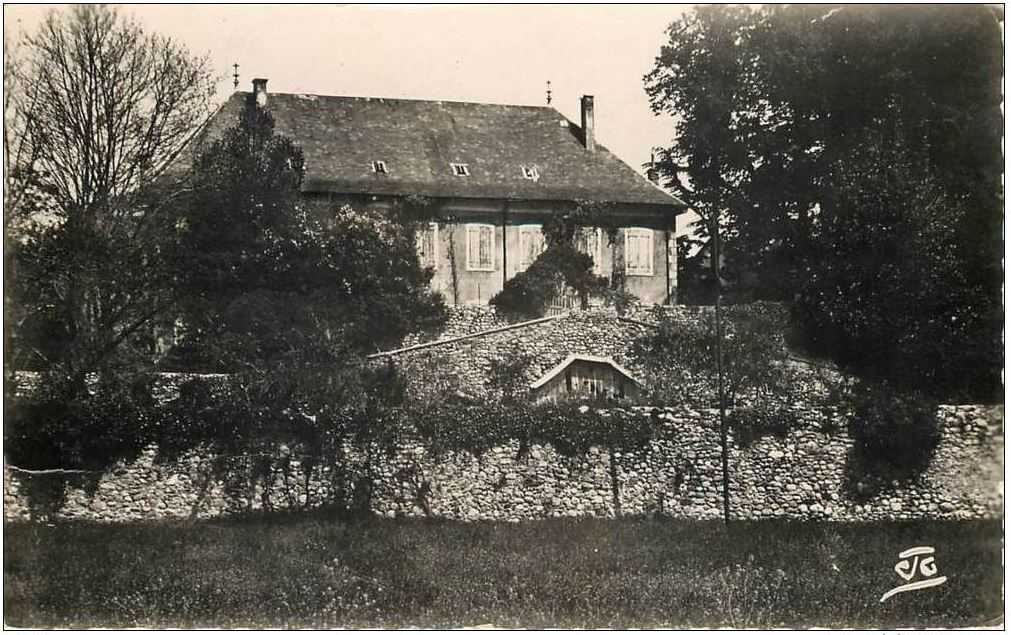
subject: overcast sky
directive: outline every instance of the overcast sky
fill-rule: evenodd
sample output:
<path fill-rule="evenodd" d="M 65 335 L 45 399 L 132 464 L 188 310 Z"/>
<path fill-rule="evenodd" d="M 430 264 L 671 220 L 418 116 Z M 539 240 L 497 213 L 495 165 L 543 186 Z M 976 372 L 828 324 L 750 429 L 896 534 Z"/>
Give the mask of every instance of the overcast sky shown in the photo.
<path fill-rule="evenodd" d="M 133 5 L 120 9 L 135 16 L 145 27 L 178 40 L 196 54 L 206 54 L 219 79 L 221 101 L 232 91 L 232 63 L 239 63 L 240 89 L 248 91 L 252 77 L 268 78 L 268 91 L 446 100 L 512 104 L 545 104 L 545 81 L 551 80 L 553 106 L 578 123 L 580 95 L 595 95 L 597 139 L 638 171 L 654 147 L 668 144 L 674 132 L 671 119 L 652 115 L 642 84 L 666 38 L 665 28 L 688 8 L 684 6 L 464 6 L 227 6 Z M 34 28 L 48 10 L 45 6 L 4 6 L 6 37 Z"/>

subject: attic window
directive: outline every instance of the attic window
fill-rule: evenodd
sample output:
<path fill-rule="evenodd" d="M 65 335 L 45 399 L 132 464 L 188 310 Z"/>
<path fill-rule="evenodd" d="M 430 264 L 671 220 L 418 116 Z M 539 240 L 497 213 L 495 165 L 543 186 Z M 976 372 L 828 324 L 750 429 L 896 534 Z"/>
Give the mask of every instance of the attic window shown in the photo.
<path fill-rule="evenodd" d="M 372 161 L 372 168 L 375 174 L 387 174 L 388 172 L 387 167 L 384 161 L 380 160 Z"/>
<path fill-rule="evenodd" d="M 536 167 L 532 166 L 521 166 L 522 174 L 524 178 L 536 181 L 539 177 Z"/>
<path fill-rule="evenodd" d="M 455 176 L 469 176 L 470 174 L 468 165 L 466 164 L 450 163 L 451 167 Z"/>

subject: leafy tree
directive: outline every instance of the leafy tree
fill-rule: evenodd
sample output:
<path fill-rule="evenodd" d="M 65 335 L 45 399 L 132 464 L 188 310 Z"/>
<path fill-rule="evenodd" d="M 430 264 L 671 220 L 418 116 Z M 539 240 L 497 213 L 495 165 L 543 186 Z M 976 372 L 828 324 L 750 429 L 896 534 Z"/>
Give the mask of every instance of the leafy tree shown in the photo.
<path fill-rule="evenodd" d="M 308 201 L 300 193 L 303 170 L 302 152 L 290 139 L 276 134 L 270 113 L 250 103 L 241 113 L 237 125 L 224 132 L 194 161 L 188 181 L 192 189 L 179 224 L 182 228 L 177 248 L 173 252 L 179 296 L 183 299 L 189 347 L 203 359 L 194 361 L 205 369 L 226 372 L 253 372 L 264 375 L 340 367 L 350 358 L 396 342 L 408 331 L 432 326 L 444 317 L 444 305 L 428 285 L 431 273 L 418 265 L 414 240 L 415 224 L 354 211 L 350 206 Z"/>
<path fill-rule="evenodd" d="M 267 467 L 297 449 L 310 462 L 324 455 L 339 461 L 346 443 L 357 444 L 371 460 L 376 444 L 389 447 L 402 422 L 395 405 L 403 396 L 401 382 L 391 370 L 367 366 L 363 355 L 397 342 L 409 331 L 436 326 L 446 315 L 442 299 L 428 288 L 431 272 L 419 266 L 414 238 L 420 202 L 407 202 L 387 217 L 359 212 L 346 205 L 309 201 L 299 192 L 304 172 L 302 152 L 291 140 L 274 132 L 273 117 L 251 100 L 231 127 L 199 153 L 186 179 L 192 189 L 180 211 L 178 244 L 170 252 L 184 326 L 181 340 L 168 360 L 176 368 L 218 372 L 227 376 L 210 385 L 204 377 L 184 383 L 175 406 L 181 428 L 161 444 L 183 449 L 199 442 L 262 456 Z"/>
<path fill-rule="evenodd" d="M 706 242 L 693 239 L 689 234 L 677 238 L 677 291 L 679 303 L 691 305 L 708 305 L 713 304 L 716 289 L 713 272 L 711 253 L 706 251 Z"/>
<path fill-rule="evenodd" d="M 954 199 L 923 164 L 922 157 L 910 155 L 898 140 L 879 150 L 891 169 L 882 170 L 879 161 L 868 162 L 857 156 L 839 167 L 833 205 L 820 217 L 815 234 L 818 243 L 835 258 L 808 258 L 804 263 L 809 278 L 792 309 L 811 348 L 859 371 L 862 377 L 889 383 L 896 389 L 925 392 L 934 397 L 958 400 L 999 399 L 1001 356 L 1000 322 L 1001 310 L 992 293 L 968 265 L 973 244 L 961 241 L 958 235 L 973 214 L 964 200 Z M 973 242 L 987 243 L 986 235 Z"/>
<path fill-rule="evenodd" d="M 696 229 L 707 237 L 719 218 L 725 245 L 724 275 L 746 297 L 798 300 L 796 313 L 815 351 L 836 356 L 854 370 L 951 399 L 993 399 L 999 388 L 1000 274 L 1000 33 L 992 11 L 982 6 L 935 7 L 822 6 L 702 7 L 675 24 L 645 84 L 655 111 L 673 114 L 678 120 L 677 138 L 658 164 L 670 184 L 708 220 Z M 876 342 L 901 344 L 878 348 Z"/>
<path fill-rule="evenodd" d="M 663 47 L 653 70 L 646 78 L 646 87 L 654 112 L 673 114 L 678 120 L 676 142 L 671 148 L 659 150 L 656 168 L 667 183 L 703 219 L 695 225 L 700 238 L 708 237 L 718 223 L 724 238 L 724 258 L 730 266 L 735 260 L 733 245 L 741 215 L 746 216 L 751 205 L 749 185 L 754 176 L 754 154 L 748 144 L 757 120 L 775 117 L 776 111 L 763 112 L 761 79 L 749 49 L 747 36 L 756 21 L 755 13 L 746 7 L 709 6 L 698 8 L 670 27 L 671 43 Z M 748 270 L 753 272 L 762 265 L 753 258 Z"/>
<path fill-rule="evenodd" d="M 139 444 L 139 413 L 145 407 L 136 384 L 146 381 L 138 371 L 150 366 L 150 327 L 170 310 L 173 303 L 161 257 L 173 231 L 169 214 L 174 192 L 163 188 L 157 178 L 205 117 L 213 87 L 206 63 L 170 40 L 148 33 L 106 6 L 87 5 L 49 14 L 38 30 L 18 45 L 5 65 L 5 236 L 7 275 L 5 280 L 6 322 L 5 392 L 10 401 L 25 383 L 11 371 L 28 369 L 42 374 L 34 382 L 39 388 L 28 402 L 13 405 L 5 429 L 7 459 L 23 467 L 87 467 L 110 460 L 112 445 L 124 451 Z"/>

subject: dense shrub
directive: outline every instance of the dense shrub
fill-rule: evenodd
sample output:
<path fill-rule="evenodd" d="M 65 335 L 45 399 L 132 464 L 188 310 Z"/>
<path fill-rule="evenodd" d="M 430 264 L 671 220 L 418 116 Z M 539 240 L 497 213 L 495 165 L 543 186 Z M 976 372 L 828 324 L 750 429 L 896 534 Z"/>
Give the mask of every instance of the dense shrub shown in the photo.
<path fill-rule="evenodd" d="M 550 302 L 568 289 L 575 293 L 582 305 L 586 305 L 590 296 L 601 296 L 608 287 L 605 277 L 593 275 L 593 259 L 570 245 L 550 245 L 528 268 L 507 281 L 502 290 L 490 299 L 490 304 L 498 309 L 503 315 L 530 318 L 540 317 L 544 314 Z"/>
<path fill-rule="evenodd" d="M 936 414 L 938 404 L 921 393 L 898 392 L 886 385 L 862 383 L 854 387 L 848 394 L 850 414 L 848 422 L 849 433 L 855 442 L 847 465 L 847 486 L 853 496 L 859 499 L 871 496 L 882 488 L 897 482 L 909 481 L 918 477 L 930 463 L 941 436 L 939 424 Z"/>
<path fill-rule="evenodd" d="M 785 313 L 782 305 L 770 303 L 729 306 L 723 317 L 722 355 L 726 406 L 749 405 L 752 400 L 773 401 L 786 401 L 796 397 L 799 391 L 798 372 L 787 365 L 788 355 L 785 339 Z M 655 402 L 667 405 L 685 404 L 697 407 L 718 407 L 717 354 L 715 321 L 711 312 L 685 319 L 676 315 L 672 316 L 658 309 L 652 319 L 657 326 L 633 343 L 632 352 L 641 365 L 651 371 L 648 389 Z"/>
<path fill-rule="evenodd" d="M 134 457 L 149 440 L 159 417 L 158 405 L 152 394 L 153 381 L 150 376 L 132 374 L 92 376 L 79 386 L 54 373 L 45 373 L 37 375 L 12 374 L 7 378 L 5 389 L 4 455 L 8 464 L 27 469 L 104 470 L 118 460 Z"/>
<path fill-rule="evenodd" d="M 535 318 L 544 315 L 551 301 L 563 294 L 574 294 L 584 309 L 590 298 L 599 298 L 616 307 L 622 314 L 635 298 L 624 289 L 624 270 L 616 265 L 609 277 L 594 275 L 592 258 L 577 248 L 577 238 L 582 229 L 591 227 L 603 229 L 609 244 L 614 244 L 618 234 L 618 224 L 609 204 L 592 201 L 578 201 L 573 208 L 553 215 L 543 223 L 542 230 L 547 247 L 529 267 L 506 282 L 502 290 L 490 300 L 490 304 L 497 307 L 504 316 Z"/>

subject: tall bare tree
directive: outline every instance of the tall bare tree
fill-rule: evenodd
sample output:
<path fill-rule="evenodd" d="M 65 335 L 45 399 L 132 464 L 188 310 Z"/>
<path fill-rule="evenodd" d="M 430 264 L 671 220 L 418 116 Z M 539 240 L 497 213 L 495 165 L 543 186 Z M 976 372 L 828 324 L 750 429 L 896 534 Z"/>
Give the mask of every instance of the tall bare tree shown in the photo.
<path fill-rule="evenodd" d="M 8 280 L 8 293 L 16 295 L 20 315 L 14 325 L 26 328 L 10 333 L 23 356 L 18 363 L 45 368 L 60 366 L 68 378 L 95 371 L 119 346 L 160 316 L 167 305 L 157 263 L 160 242 L 170 233 L 173 221 L 167 210 L 172 199 L 159 178 L 206 118 L 214 88 L 206 59 L 193 57 L 185 48 L 167 38 L 145 32 L 139 24 L 104 6 L 80 5 L 63 12 L 51 11 L 36 32 L 23 38 L 5 64 L 5 172 L 8 195 L 5 204 L 5 230 L 16 264 L 17 280 Z M 32 329 L 45 335 L 32 342 Z"/>
<path fill-rule="evenodd" d="M 205 59 L 194 59 L 185 48 L 162 36 L 146 34 L 138 24 L 119 15 L 115 10 L 100 6 L 80 5 L 65 13 L 51 12 L 36 33 L 27 37 L 20 48 L 24 56 L 7 64 L 5 82 L 15 89 L 4 104 L 22 124 L 15 129 L 19 139 L 6 139 L 8 168 L 19 167 L 43 174 L 55 189 L 63 213 L 69 217 L 98 216 L 116 199 L 131 193 L 167 166 L 207 113 L 214 86 Z"/>
<path fill-rule="evenodd" d="M 87 5 L 50 13 L 35 32 L 23 38 L 5 64 L 5 239 L 8 270 L 5 279 L 5 392 L 7 405 L 4 430 L 6 460 L 22 468 L 92 468 L 139 449 L 151 409 L 150 390 L 138 384 L 149 381 L 152 362 L 150 335 L 159 322 L 174 317 L 173 287 L 163 260 L 176 233 L 173 191 L 181 189 L 165 171 L 207 118 L 214 86 L 206 59 L 191 56 L 183 47 L 161 36 L 145 33 L 140 25 L 108 7 Z M 36 389 L 19 398 L 16 368 L 40 371 Z"/>

